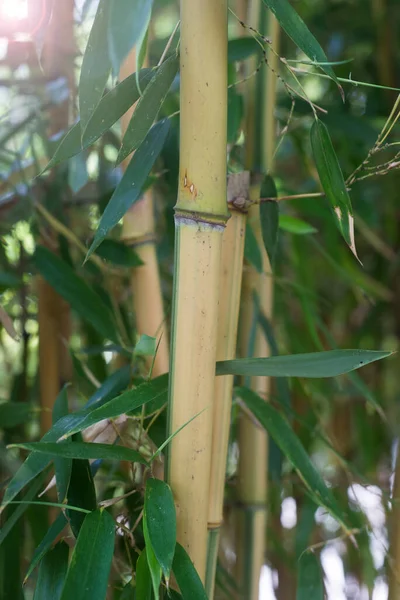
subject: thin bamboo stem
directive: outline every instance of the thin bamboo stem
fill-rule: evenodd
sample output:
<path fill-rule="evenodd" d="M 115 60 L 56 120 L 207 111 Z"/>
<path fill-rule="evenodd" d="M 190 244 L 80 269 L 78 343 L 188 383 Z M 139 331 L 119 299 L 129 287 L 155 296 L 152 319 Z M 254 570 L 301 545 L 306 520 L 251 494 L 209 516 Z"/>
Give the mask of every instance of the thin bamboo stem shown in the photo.
<path fill-rule="evenodd" d="M 132 246 L 142 261 L 144 265 L 132 269 L 130 275 L 130 282 L 137 330 L 139 334 L 144 334 L 158 338 L 158 350 L 153 364 L 152 375 L 156 377 L 169 371 L 169 361 L 168 335 L 166 330 L 160 278 L 156 251 L 155 228 L 153 210 L 153 193 L 149 189 L 142 198 L 129 209 L 123 220 L 122 238 L 126 244 Z M 122 66 L 120 76 L 122 80 L 136 70 L 136 52 L 132 51 Z M 134 106 L 122 117 L 121 124 L 122 134 L 126 130 L 133 113 Z M 129 157 L 124 163 L 124 168 L 129 163 Z M 153 359 L 149 358 L 148 367 L 150 367 Z"/>
<path fill-rule="evenodd" d="M 249 201 L 249 172 L 244 172 L 228 176 L 228 204 L 231 208 L 231 216 L 224 233 L 222 249 L 218 321 L 217 360 L 227 360 L 235 358 L 239 315 L 246 218 L 246 213 L 235 210 L 234 206 L 240 198 L 240 205 Z M 209 559 L 206 582 L 206 589 L 209 599 L 213 600 L 220 528 L 223 521 L 223 507 L 226 467 L 230 427 L 233 384 L 233 375 L 215 378 L 212 448 L 212 458 L 210 478 L 209 512 L 208 519 L 209 541 L 208 555 Z"/>
<path fill-rule="evenodd" d="M 261 569 L 265 560 L 266 544 L 266 510 L 268 471 L 268 438 L 266 433 L 254 424 L 254 422 L 242 411 L 239 422 L 238 500 L 241 507 L 238 525 L 237 568 L 239 582 L 245 600 L 256 600 L 259 596 L 259 582 Z M 271 267 L 263 244 L 260 223 L 260 206 L 254 203 L 249 210 L 249 223 L 257 239 L 262 254 L 263 272 L 258 274 L 251 266 L 246 266 L 243 273 L 240 342 L 240 355 L 268 356 L 270 351 L 266 338 L 256 322 L 257 315 L 253 297 L 258 296 L 259 308 L 268 319 L 272 316 L 273 296 L 273 280 L 271 276 Z M 267 75 L 263 72 L 256 98 L 255 89 L 249 91 L 247 106 L 248 134 L 246 159 L 248 168 L 259 170 L 263 173 L 272 171 L 275 146 L 275 131 L 276 73 L 279 67 L 277 53 L 272 53 L 270 57 L 270 69 Z M 258 0 L 254 0 L 249 7 L 248 23 L 252 26 L 256 26 L 260 17 L 262 30 L 265 25 L 265 8 Z M 249 384 L 259 395 L 267 400 L 270 389 L 270 378 L 252 378 Z M 276 50 L 279 30 L 275 18 L 271 17 L 268 22 L 268 37 L 272 39 L 272 46 Z M 260 177 L 256 175 L 251 190 L 251 201 L 259 202 Z M 262 133 L 260 140 L 255 139 L 255 124 L 259 118 L 262 124 Z M 254 334 L 254 344 L 250 343 Z M 256 115 L 253 111 L 253 105 L 256 109 Z"/>
<path fill-rule="evenodd" d="M 178 200 L 175 209 L 176 240 L 170 383 L 169 433 L 173 433 L 196 415 L 199 415 L 173 439 L 170 445 L 167 466 L 168 479 L 175 497 L 177 512 L 177 538 L 188 552 L 202 580 L 205 580 L 207 552 L 207 530 L 213 406 L 217 333 L 218 302 L 222 237 L 228 215 L 226 196 L 227 94 L 227 0 L 181 0 L 181 91 L 180 168 Z"/>

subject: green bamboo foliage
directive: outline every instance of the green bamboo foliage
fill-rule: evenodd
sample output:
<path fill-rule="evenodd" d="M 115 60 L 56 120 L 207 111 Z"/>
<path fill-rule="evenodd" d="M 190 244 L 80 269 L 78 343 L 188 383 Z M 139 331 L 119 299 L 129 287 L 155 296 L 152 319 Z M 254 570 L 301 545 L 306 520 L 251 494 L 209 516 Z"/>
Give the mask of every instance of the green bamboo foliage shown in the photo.
<path fill-rule="evenodd" d="M 175 437 L 170 444 L 167 466 L 167 478 L 173 491 L 177 509 L 177 539 L 189 554 L 203 582 L 206 570 L 208 507 L 212 425 L 220 268 L 222 238 L 228 214 L 226 198 L 227 90 L 227 4 L 225 0 L 206 0 L 200 4 L 195 0 L 184 0 L 181 4 L 181 75 L 180 166 L 178 199 L 175 209 L 176 238 L 174 291 L 171 344 L 169 429 L 171 434 L 197 415 L 196 419 Z"/>

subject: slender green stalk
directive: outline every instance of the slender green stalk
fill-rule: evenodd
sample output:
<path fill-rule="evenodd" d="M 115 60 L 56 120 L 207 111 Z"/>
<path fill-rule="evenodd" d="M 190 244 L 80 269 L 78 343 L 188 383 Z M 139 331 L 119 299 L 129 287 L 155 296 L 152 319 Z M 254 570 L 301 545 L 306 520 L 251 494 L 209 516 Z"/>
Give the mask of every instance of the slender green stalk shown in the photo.
<path fill-rule="evenodd" d="M 169 432 L 173 433 L 197 414 L 202 413 L 172 440 L 168 453 L 167 477 L 175 497 L 177 512 L 177 538 L 189 553 L 202 580 L 205 581 L 207 550 L 207 530 L 213 408 L 220 268 L 222 237 L 228 215 L 226 195 L 227 96 L 227 0 L 181 0 L 181 83 L 180 170 L 178 199 L 175 210 L 176 239 L 170 380 Z"/>

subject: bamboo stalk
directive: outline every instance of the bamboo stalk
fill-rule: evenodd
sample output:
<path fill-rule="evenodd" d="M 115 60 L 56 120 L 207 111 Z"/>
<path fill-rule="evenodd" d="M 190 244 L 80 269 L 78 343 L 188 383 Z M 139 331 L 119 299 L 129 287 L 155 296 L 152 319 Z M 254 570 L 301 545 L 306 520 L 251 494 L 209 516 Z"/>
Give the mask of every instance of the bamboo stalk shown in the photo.
<path fill-rule="evenodd" d="M 241 513 L 238 524 L 237 563 L 238 580 L 246 600 L 256 600 L 259 596 L 259 580 L 266 553 L 266 511 L 268 468 L 268 439 L 266 433 L 255 425 L 247 415 L 242 412 L 239 422 L 238 499 Z M 247 145 L 247 167 L 261 171 L 260 176 L 255 173 L 250 193 L 252 201 L 259 201 L 261 174 L 271 171 L 275 144 L 275 120 L 276 78 L 274 71 L 278 70 L 277 58 L 270 54 L 269 61 L 272 70 L 261 79 L 257 96 L 254 88 L 249 90 L 247 101 L 248 136 Z M 245 266 L 242 287 L 242 307 L 240 337 L 240 351 L 242 356 L 249 356 L 250 342 L 255 327 L 254 345 L 251 351 L 254 356 L 268 356 L 270 351 L 266 338 L 258 325 L 254 323 L 256 317 L 255 313 L 254 296 L 258 296 L 260 309 L 267 318 L 272 317 L 273 297 L 273 289 L 270 264 L 263 244 L 260 223 L 260 205 L 253 205 L 249 212 L 249 223 L 257 239 L 262 254 L 263 272 L 258 274 L 252 266 Z M 256 26 L 260 17 L 260 30 L 264 28 L 265 7 L 258 0 L 254 0 L 249 7 L 248 24 Z M 270 378 L 251 378 L 250 387 L 267 400 L 270 389 Z M 278 29 L 276 19 L 272 17 L 268 22 L 268 35 L 276 48 Z M 255 126 L 260 120 L 262 124 L 262 133 L 259 139 L 255 139 Z"/>
<path fill-rule="evenodd" d="M 388 574 L 388 581 L 389 589 L 388 600 L 398 600 L 400 597 L 400 444 L 398 444 L 397 450 L 395 470 L 391 503 L 392 509 L 389 518 L 390 527 L 388 528 L 390 532 L 389 565 Z"/>
<path fill-rule="evenodd" d="M 169 371 L 169 360 L 168 336 L 164 322 L 164 311 L 162 297 L 161 284 L 157 260 L 154 218 L 153 211 L 153 195 L 151 190 L 144 193 L 143 197 L 128 210 L 123 221 L 122 238 L 127 245 L 133 247 L 144 265 L 131 269 L 130 280 L 133 302 L 133 307 L 138 333 L 157 337 L 159 344 L 152 371 L 154 378 Z M 125 61 L 121 69 L 120 76 L 122 80 L 136 70 L 136 52 L 132 51 Z M 122 117 L 121 124 L 122 134 L 126 130 L 133 113 L 134 106 Z M 152 358 L 149 358 L 148 367 L 152 366 Z M 127 166 L 129 158 L 124 162 L 123 167 Z"/>
<path fill-rule="evenodd" d="M 249 172 L 230 175 L 228 181 L 228 202 L 231 212 L 231 216 L 224 233 L 222 250 L 218 318 L 217 360 L 227 360 L 235 358 L 239 315 L 245 232 L 246 212 L 249 196 Z M 215 377 L 212 446 L 212 459 L 210 475 L 210 485 L 208 527 L 209 532 L 206 589 L 209 599 L 213 600 L 220 530 L 223 520 L 223 509 L 225 478 L 231 416 L 233 376 Z"/>
<path fill-rule="evenodd" d="M 175 209 L 176 243 L 170 381 L 169 433 L 175 432 L 192 418 L 199 415 L 173 439 L 170 445 L 167 466 L 168 479 L 174 494 L 177 510 L 177 538 L 188 552 L 202 580 L 205 581 L 207 546 L 207 529 L 213 405 L 217 332 L 218 301 L 222 237 L 228 215 L 226 196 L 227 94 L 227 0 L 181 0 L 181 91 L 180 168 L 178 199 Z"/>

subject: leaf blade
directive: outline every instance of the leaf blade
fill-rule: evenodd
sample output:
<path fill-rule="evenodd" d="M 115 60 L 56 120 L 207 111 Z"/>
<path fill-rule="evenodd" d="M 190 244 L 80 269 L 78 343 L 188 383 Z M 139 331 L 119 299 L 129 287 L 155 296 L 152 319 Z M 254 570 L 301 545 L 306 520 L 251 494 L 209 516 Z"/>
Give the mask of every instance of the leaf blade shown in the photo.
<path fill-rule="evenodd" d="M 64 582 L 68 567 L 69 547 L 65 542 L 60 542 L 51 550 L 49 550 L 43 558 L 40 565 L 36 587 L 35 589 L 34 600 L 59 600 L 60 598 Z"/>
<path fill-rule="evenodd" d="M 173 572 L 178 583 L 183 600 L 207 600 L 207 595 L 203 585 L 199 576 L 189 556 L 183 547 L 177 542 L 173 564 Z"/>
<path fill-rule="evenodd" d="M 143 458 L 139 452 L 130 448 L 122 446 L 99 443 L 95 443 L 77 442 L 75 441 L 68 444 L 51 442 L 38 442 L 14 444 L 11 447 L 16 447 L 23 448 L 30 451 L 48 455 L 48 456 L 68 458 L 78 460 L 100 459 L 105 460 L 117 460 L 135 462 L 146 465 L 147 461 Z"/>
<path fill-rule="evenodd" d="M 157 560 L 161 567 L 167 582 L 169 579 L 173 561 L 176 543 L 176 512 L 171 488 L 165 482 L 155 479 L 148 479 L 146 484 L 145 501 L 145 516 L 147 529 L 151 545 Z"/>

